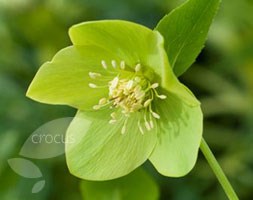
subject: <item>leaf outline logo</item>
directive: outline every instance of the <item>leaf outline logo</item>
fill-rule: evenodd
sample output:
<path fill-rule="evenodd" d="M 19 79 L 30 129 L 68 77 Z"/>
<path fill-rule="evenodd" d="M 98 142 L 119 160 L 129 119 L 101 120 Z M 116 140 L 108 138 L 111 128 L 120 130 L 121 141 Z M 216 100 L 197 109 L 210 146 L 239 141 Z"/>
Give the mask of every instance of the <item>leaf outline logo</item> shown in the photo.
<path fill-rule="evenodd" d="M 65 141 L 65 134 L 69 125 L 73 118 L 74 117 L 64 117 L 66 118 L 61 118 L 50 121 L 44 124 L 35 130 L 27 139 L 24 143 L 19 153 L 20 156 L 25 157 L 23 158 L 17 157 L 8 159 L 7 161 L 11 169 L 17 174 L 25 178 L 34 179 L 42 178 L 43 174 L 37 165 L 36 165 L 31 161 L 26 158 L 41 160 L 42 159 L 47 159 L 57 157 L 64 154 L 65 150 L 64 146 L 66 142 L 76 142 L 73 140 Z M 37 181 L 33 186 L 31 192 L 36 193 L 40 192 L 46 185 L 46 181 L 43 179 Z"/>

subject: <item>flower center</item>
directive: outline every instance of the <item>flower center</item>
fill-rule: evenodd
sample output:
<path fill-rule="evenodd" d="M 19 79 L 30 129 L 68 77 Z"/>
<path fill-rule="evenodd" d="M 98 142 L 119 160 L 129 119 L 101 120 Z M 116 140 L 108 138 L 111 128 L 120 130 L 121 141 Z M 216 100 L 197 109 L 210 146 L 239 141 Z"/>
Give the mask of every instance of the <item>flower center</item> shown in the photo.
<path fill-rule="evenodd" d="M 93 106 L 93 110 L 98 110 L 103 107 L 109 106 L 111 110 L 112 109 L 117 110 L 111 113 L 111 119 L 109 123 L 113 124 L 117 122 L 123 115 L 124 119 L 124 123 L 121 132 L 123 134 L 126 132 L 127 122 L 132 113 L 141 112 L 143 111 L 143 119 L 137 121 L 140 133 L 144 134 L 144 130 L 147 129 L 148 131 L 154 128 L 154 121 L 160 118 L 159 114 L 153 111 L 152 104 L 155 98 L 166 99 L 166 95 L 159 95 L 157 91 L 159 84 L 155 83 L 151 84 L 143 75 L 141 71 L 141 64 L 137 64 L 134 71 L 128 76 L 122 76 L 121 73 L 126 67 L 125 62 L 121 61 L 119 67 L 114 59 L 111 63 L 111 67 L 113 71 L 111 71 L 105 61 L 101 62 L 104 69 L 116 75 L 112 80 L 110 80 L 106 86 L 98 86 L 93 83 L 88 84 L 91 88 L 95 88 L 108 87 L 109 90 L 108 97 L 101 98 L 98 103 L 98 104 Z M 89 73 L 90 78 L 95 79 L 101 78 L 103 74 L 92 72 Z M 144 128 L 143 130 L 142 124 L 144 124 Z M 119 117 L 119 112 L 121 116 Z"/>
<path fill-rule="evenodd" d="M 135 77 L 135 78 L 130 80 L 126 79 L 119 79 L 119 77 L 115 77 L 112 81 L 109 82 L 109 98 L 114 102 L 112 103 L 115 108 L 122 108 L 122 113 L 128 114 L 131 113 L 135 112 L 139 110 L 143 107 L 143 100 L 144 102 L 146 92 L 143 89 L 140 83 L 141 79 L 139 77 Z"/>

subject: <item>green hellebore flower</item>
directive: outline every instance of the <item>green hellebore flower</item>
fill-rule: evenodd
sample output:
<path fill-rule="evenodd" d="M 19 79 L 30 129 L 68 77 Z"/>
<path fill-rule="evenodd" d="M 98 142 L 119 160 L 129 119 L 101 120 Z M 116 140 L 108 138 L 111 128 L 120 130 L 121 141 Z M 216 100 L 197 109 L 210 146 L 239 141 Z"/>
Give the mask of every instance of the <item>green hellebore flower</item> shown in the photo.
<path fill-rule="evenodd" d="M 69 32 L 73 45 L 58 52 L 51 62 L 47 62 L 40 68 L 28 90 L 27 96 L 33 99 L 44 103 L 68 105 L 79 109 L 65 136 L 75 142 L 66 142 L 66 156 L 68 167 L 72 174 L 83 179 L 96 180 L 108 180 L 123 176 L 129 173 L 149 159 L 156 169 L 163 175 L 175 177 L 183 176 L 191 170 L 195 164 L 202 135 L 202 114 L 199 102 L 189 90 L 178 81 L 171 68 L 164 47 L 164 40 L 160 33 L 131 22 L 116 20 L 107 20 L 82 23 L 71 27 Z"/>

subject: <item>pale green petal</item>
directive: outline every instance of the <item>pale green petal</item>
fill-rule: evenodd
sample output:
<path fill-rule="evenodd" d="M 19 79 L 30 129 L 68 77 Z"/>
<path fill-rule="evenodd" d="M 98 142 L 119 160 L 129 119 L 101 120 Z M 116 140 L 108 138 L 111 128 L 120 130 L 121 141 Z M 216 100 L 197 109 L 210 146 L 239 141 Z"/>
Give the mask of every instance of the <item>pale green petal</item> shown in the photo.
<path fill-rule="evenodd" d="M 115 57 L 115 56 L 105 50 L 93 45 L 87 45 L 85 46 L 72 46 L 64 49 L 57 53 L 51 62 L 47 62 L 40 68 L 32 82 L 27 92 L 27 96 L 39 102 L 53 104 L 66 104 L 81 109 L 90 109 L 93 105 L 97 104 L 100 98 L 108 96 L 108 89 L 107 87 L 96 89 L 89 87 L 89 83 L 93 83 L 106 86 L 109 82 L 94 80 L 89 77 L 89 72 L 95 72 L 105 74 L 107 79 L 110 77 L 101 66 L 101 60 L 105 57 L 109 59 Z"/>
<path fill-rule="evenodd" d="M 139 113 L 136 114 L 130 117 L 126 127 L 126 132 L 122 135 L 121 130 L 123 126 L 123 121 L 119 120 L 116 124 L 109 124 L 109 115 L 108 111 L 102 111 L 104 114 L 104 120 L 97 120 L 93 121 L 86 116 L 86 115 L 90 117 L 88 113 L 78 112 L 77 115 L 71 124 L 67 132 L 66 155 L 67 164 L 71 173 L 80 178 L 88 180 L 108 180 L 123 176 L 129 173 L 146 161 L 150 155 L 156 143 L 157 136 L 155 131 L 146 132 L 145 134 L 141 134 L 138 128 L 137 124 Z"/>
<path fill-rule="evenodd" d="M 153 31 L 143 26 L 134 23 L 118 20 L 105 20 L 103 21 L 85 22 L 71 27 L 69 32 L 72 42 L 77 45 L 91 44 L 100 46 L 113 53 L 116 53 L 118 57 L 126 62 L 130 67 L 134 67 L 139 62 L 146 67 L 152 69 L 159 76 L 153 77 L 152 73 L 147 72 L 146 76 L 154 78 L 156 82 L 161 82 L 161 85 L 169 91 L 174 93 L 181 97 L 190 105 L 194 106 L 199 105 L 199 103 L 191 92 L 181 84 L 179 83 L 170 66 L 164 47 L 164 42 L 162 36 L 157 31 Z"/>
<path fill-rule="evenodd" d="M 170 87 L 167 88 L 170 92 L 175 94 L 176 95 L 183 101 L 187 104 L 192 107 L 199 106 L 200 106 L 200 102 L 198 100 L 190 90 L 184 85 L 178 81 L 176 82 Z"/>
<path fill-rule="evenodd" d="M 202 129 L 203 119 L 202 112 L 199 106 L 194 107 L 190 106 L 183 101 L 179 98 L 173 95 L 168 93 L 168 98 L 160 102 L 157 106 L 157 112 L 160 114 L 161 118 L 159 122 L 159 130 L 158 141 L 156 146 L 150 158 L 150 160 L 158 171 L 162 174 L 166 176 L 177 177 L 182 176 L 186 174 L 192 169 L 195 164 L 197 157 L 201 139 L 202 137 Z"/>
<path fill-rule="evenodd" d="M 88 44 L 97 45 L 103 48 L 116 54 L 120 58 L 126 62 L 129 67 L 135 67 L 137 63 L 141 63 L 145 67 L 153 69 L 158 75 L 162 76 L 164 75 L 163 71 L 167 63 L 164 60 L 166 55 L 165 51 L 163 47 L 163 39 L 161 35 L 157 31 L 153 31 L 141 25 L 130 22 L 119 20 L 105 20 L 99 21 L 87 22 L 75 25 L 71 27 L 69 33 L 72 41 L 74 45 L 83 45 Z"/>

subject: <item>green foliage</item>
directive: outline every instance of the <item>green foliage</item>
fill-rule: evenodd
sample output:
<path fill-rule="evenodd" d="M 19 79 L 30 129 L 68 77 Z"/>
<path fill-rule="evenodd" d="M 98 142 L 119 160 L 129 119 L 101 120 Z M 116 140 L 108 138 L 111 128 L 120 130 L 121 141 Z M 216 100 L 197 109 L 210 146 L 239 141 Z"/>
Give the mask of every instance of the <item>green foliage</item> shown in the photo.
<path fill-rule="evenodd" d="M 181 6 L 174 10 L 160 21 L 156 28 L 165 38 L 165 46 L 170 63 L 176 75 L 179 76 L 183 74 L 192 64 L 195 60 L 204 46 L 204 43 L 207 37 L 207 34 L 212 21 L 221 1 L 222 0 L 189 0 Z"/>
<path fill-rule="evenodd" d="M 64 157 L 48 160 L 42 160 L 38 163 L 46 180 L 46 188 L 36 195 L 30 193 L 35 181 L 28 179 L 22 178 L 15 174 L 7 163 L 8 159 L 17 156 L 23 144 L 33 131 L 44 123 L 56 118 L 74 116 L 74 110 L 63 107 L 53 107 L 29 101 L 24 95 L 32 79 L 41 63 L 52 58 L 57 51 L 70 43 L 66 32 L 71 25 L 84 21 L 110 18 L 125 19 L 142 23 L 153 29 L 159 19 L 170 10 L 180 4 L 184 0 L 173 0 L 143 1 L 139 0 L 123 1 L 84 1 L 76 0 L 72 1 L 64 0 L 56 1 L 52 0 L 36 1 L 23 0 L 25 1 L 0 1 L 0 36 L 1 40 L 0 65 L 0 191 L 0 200 L 44 200 L 48 199 L 63 200 L 80 200 L 81 198 L 78 188 L 79 179 L 69 174 Z M 181 78 L 201 101 L 205 119 L 205 137 L 242 199 L 252 200 L 253 177 L 252 160 L 253 151 L 251 147 L 253 140 L 252 134 L 253 128 L 252 124 L 253 114 L 252 108 L 253 92 L 253 62 L 252 58 L 253 50 L 253 28 L 252 17 L 253 2 L 246 0 L 237 1 L 223 0 L 223 5 L 212 26 L 205 49 L 195 64 Z M 217 199 L 222 200 L 226 198 L 217 183 L 206 162 L 200 155 L 194 170 L 188 175 L 182 179 L 163 178 L 153 170 L 149 170 L 150 174 L 155 177 L 161 188 L 161 199 L 182 200 L 210 200 Z"/>
<path fill-rule="evenodd" d="M 159 196 L 159 191 L 158 187 L 152 178 L 143 170 L 140 168 L 130 174 L 124 177 L 117 179 L 109 181 L 98 182 L 88 181 L 84 181 L 86 180 L 81 181 L 81 190 L 84 200 L 130 200 L 128 199 L 135 200 L 143 199 L 148 200 L 158 200 Z"/>

